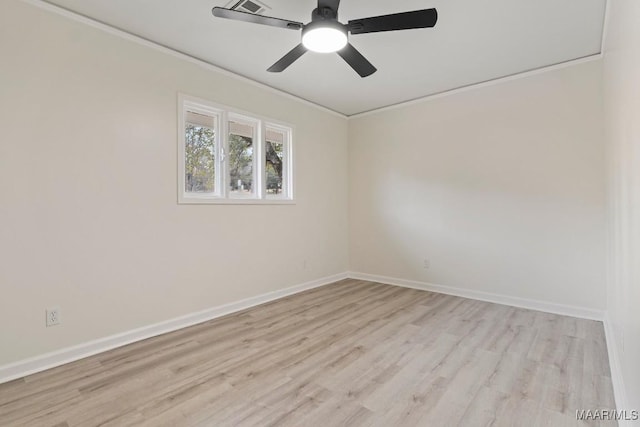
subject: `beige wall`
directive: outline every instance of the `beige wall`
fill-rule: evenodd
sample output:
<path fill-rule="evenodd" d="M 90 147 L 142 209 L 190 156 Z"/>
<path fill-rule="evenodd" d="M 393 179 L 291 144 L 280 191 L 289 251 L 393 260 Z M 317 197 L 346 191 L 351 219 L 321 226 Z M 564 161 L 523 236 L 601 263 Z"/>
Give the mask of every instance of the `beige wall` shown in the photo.
<path fill-rule="evenodd" d="M 3 0 L 0 4 L 0 211 L 0 365 L 263 293 L 292 286 L 347 270 L 347 121 L 297 101 L 67 19 L 15 0 Z M 176 111 L 178 91 L 295 124 L 296 206 L 203 206 L 177 205 L 177 150 Z M 60 305 L 64 324 L 54 328 L 45 328 L 44 308 Z"/>
<path fill-rule="evenodd" d="M 468 91 L 352 119 L 349 126 L 350 266 L 352 271 L 595 309 L 605 309 L 605 212 L 604 155 L 602 123 L 601 61 L 593 61 L 579 65 Z M 430 269 L 423 269 L 423 258 L 430 259 Z"/>
<path fill-rule="evenodd" d="M 610 0 L 609 28 L 605 51 L 604 72 L 606 133 L 609 173 L 609 244 L 608 313 L 613 332 L 615 349 L 619 357 L 622 377 L 626 389 L 627 407 L 622 409 L 640 409 L 640 210 L 640 5 L 637 0 Z"/>

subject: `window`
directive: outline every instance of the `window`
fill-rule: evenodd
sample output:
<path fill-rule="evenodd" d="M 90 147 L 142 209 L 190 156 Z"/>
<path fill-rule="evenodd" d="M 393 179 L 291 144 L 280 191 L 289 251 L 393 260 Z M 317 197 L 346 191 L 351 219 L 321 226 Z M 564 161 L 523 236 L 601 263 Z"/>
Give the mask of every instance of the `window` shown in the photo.
<path fill-rule="evenodd" d="M 220 185 L 216 183 L 216 161 L 219 157 L 217 151 L 219 147 L 217 141 L 218 116 L 201 110 L 189 109 L 185 111 L 184 134 L 184 193 L 198 195 L 216 195 Z"/>
<path fill-rule="evenodd" d="M 273 199 L 282 198 L 286 193 L 286 189 L 284 183 L 288 182 L 288 162 L 290 157 L 288 153 L 289 145 L 288 141 L 290 132 L 285 128 L 280 128 L 273 126 L 266 126 L 265 151 L 266 195 L 268 199 Z"/>
<path fill-rule="evenodd" d="M 259 126 L 259 122 L 250 118 L 229 114 L 228 129 L 228 148 L 229 192 L 230 197 L 237 198 L 254 198 L 256 193 L 255 188 L 256 181 L 255 176 L 256 169 L 255 165 L 255 142 L 257 138 L 257 130 Z"/>
<path fill-rule="evenodd" d="M 237 111 L 201 100 L 180 95 L 179 100 L 179 203 L 293 203 L 292 169 L 292 128 L 276 121 Z"/>

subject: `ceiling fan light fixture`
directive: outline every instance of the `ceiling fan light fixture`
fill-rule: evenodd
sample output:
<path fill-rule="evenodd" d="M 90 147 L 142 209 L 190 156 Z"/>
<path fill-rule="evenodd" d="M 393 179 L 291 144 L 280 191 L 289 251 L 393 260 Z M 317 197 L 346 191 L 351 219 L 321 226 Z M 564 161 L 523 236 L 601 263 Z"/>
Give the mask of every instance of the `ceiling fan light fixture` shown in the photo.
<path fill-rule="evenodd" d="M 334 21 L 322 21 L 318 22 L 313 22 L 304 28 L 302 34 L 302 44 L 309 50 L 320 53 L 329 53 L 336 52 L 345 47 L 348 41 L 347 31 L 343 25 Z"/>

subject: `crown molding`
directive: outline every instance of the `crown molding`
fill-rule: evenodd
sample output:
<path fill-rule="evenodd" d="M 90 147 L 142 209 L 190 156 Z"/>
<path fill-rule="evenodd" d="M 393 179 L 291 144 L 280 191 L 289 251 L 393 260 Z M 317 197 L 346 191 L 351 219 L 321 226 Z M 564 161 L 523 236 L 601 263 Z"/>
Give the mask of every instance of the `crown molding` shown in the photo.
<path fill-rule="evenodd" d="M 348 119 L 355 119 L 384 112 L 419 104 L 461 93 L 492 86 L 525 78 L 570 67 L 575 66 L 594 61 L 601 60 L 603 56 L 601 52 L 596 54 L 583 57 L 551 65 L 541 67 L 522 72 L 516 73 L 501 77 L 467 85 L 417 98 L 410 100 L 348 116 Z"/>
<path fill-rule="evenodd" d="M 334 110 L 300 97 L 233 72 L 196 57 L 184 53 L 113 26 L 54 4 L 50 3 L 45 0 L 21 0 L 22 2 L 39 8 L 77 22 L 84 24 L 107 33 L 152 49 L 199 66 L 205 69 L 242 82 L 314 108 L 326 113 L 339 117 L 346 120 L 348 116 Z"/>

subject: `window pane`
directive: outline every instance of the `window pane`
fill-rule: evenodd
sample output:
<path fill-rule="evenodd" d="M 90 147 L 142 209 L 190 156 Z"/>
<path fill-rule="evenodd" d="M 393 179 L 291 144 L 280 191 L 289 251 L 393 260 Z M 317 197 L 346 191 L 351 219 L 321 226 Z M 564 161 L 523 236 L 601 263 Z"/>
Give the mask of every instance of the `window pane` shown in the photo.
<path fill-rule="evenodd" d="M 212 193 L 216 192 L 215 183 L 215 118 L 191 112 L 186 112 L 185 135 L 185 193 Z"/>
<path fill-rule="evenodd" d="M 254 173 L 253 166 L 254 144 L 254 127 L 247 124 L 229 121 L 229 131 L 230 129 L 228 144 L 229 150 L 228 161 L 230 181 L 229 182 L 229 191 L 231 196 L 240 197 L 249 197 L 254 195 Z"/>
<path fill-rule="evenodd" d="M 267 128 L 266 133 L 265 159 L 266 185 L 266 191 L 267 197 L 281 196 L 286 190 L 284 187 L 283 177 L 284 163 L 284 153 L 286 136 L 284 132 L 277 130 Z"/>

